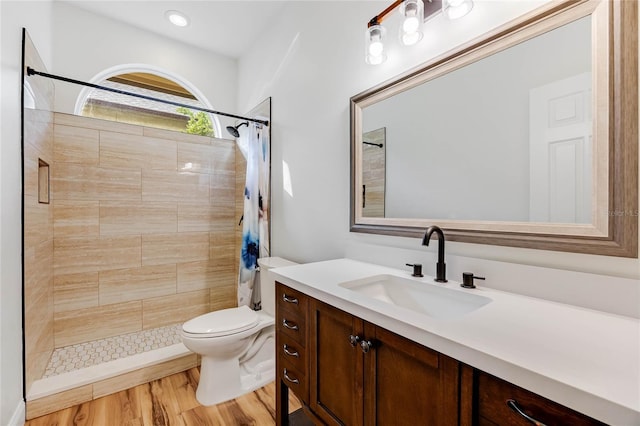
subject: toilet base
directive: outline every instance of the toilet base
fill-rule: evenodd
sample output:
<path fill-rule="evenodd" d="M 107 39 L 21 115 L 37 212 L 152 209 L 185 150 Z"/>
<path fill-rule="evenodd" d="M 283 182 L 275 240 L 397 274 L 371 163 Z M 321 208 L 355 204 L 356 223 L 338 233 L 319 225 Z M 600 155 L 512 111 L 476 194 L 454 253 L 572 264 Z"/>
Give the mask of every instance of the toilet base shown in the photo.
<path fill-rule="evenodd" d="M 262 343 L 259 350 L 249 359 L 245 360 L 241 363 L 237 358 L 223 360 L 202 356 L 200 375 L 200 379 L 196 393 L 196 399 L 203 405 L 213 405 L 233 399 L 262 387 L 275 380 L 275 339 L 270 335 Z"/>

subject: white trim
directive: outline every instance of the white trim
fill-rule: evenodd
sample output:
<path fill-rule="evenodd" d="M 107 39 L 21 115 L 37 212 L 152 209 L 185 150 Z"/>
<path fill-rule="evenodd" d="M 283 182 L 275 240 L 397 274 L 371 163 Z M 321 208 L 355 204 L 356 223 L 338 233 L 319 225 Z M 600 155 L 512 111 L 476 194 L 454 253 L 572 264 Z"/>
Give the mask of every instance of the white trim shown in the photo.
<path fill-rule="evenodd" d="M 156 66 L 147 64 L 121 64 L 109 68 L 100 72 L 90 79 L 89 82 L 95 84 L 99 84 L 108 78 L 125 73 L 132 73 L 141 72 L 153 74 L 175 82 L 181 85 L 194 95 L 207 109 L 214 109 L 209 101 L 199 89 L 185 78 Z M 83 87 L 80 92 L 76 100 L 74 111 L 74 115 L 82 115 L 82 110 L 92 89 L 88 87 Z M 221 126 L 217 116 L 213 114 L 209 114 L 214 128 L 215 136 L 220 138 L 222 134 Z"/>
<path fill-rule="evenodd" d="M 7 426 L 23 426 L 25 423 L 25 403 L 23 399 L 20 399 L 19 403 L 9 421 Z"/>

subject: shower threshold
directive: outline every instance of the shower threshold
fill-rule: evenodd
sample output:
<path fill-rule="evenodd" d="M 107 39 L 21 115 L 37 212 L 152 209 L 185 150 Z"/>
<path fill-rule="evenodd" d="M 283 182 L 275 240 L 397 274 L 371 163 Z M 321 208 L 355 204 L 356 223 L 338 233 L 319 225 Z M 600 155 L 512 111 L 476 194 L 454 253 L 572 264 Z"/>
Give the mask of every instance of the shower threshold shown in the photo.
<path fill-rule="evenodd" d="M 46 368 L 42 379 L 34 381 L 27 393 L 27 401 L 38 399 L 83 386 L 100 382 L 111 378 L 173 360 L 194 354 L 187 349 L 181 342 L 180 334 L 181 323 L 77 344 L 55 349 Z"/>

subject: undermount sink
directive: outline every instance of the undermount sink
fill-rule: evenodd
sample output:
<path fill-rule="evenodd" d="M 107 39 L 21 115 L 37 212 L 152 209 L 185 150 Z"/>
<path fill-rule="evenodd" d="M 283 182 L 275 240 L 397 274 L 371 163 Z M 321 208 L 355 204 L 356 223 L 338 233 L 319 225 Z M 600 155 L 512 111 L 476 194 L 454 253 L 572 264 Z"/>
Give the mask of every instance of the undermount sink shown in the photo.
<path fill-rule="evenodd" d="M 340 286 L 368 297 L 439 319 L 455 319 L 463 316 L 491 302 L 491 299 L 483 296 L 441 287 L 437 284 L 432 284 L 391 275 L 378 275 L 362 279 L 341 283 Z"/>

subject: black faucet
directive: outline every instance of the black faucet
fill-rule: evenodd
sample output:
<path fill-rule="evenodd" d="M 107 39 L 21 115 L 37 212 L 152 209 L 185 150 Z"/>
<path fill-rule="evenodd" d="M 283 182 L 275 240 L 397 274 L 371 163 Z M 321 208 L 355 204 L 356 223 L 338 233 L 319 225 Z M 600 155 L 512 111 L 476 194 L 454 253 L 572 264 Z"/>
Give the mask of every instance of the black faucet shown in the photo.
<path fill-rule="evenodd" d="M 427 228 L 425 234 L 423 238 L 422 245 L 428 246 L 431 237 L 434 232 L 438 235 L 438 259 L 436 267 L 436 275 L 435 282 L 447 282 L 446 275 L 446 265 L 444 261 L 445 253 L 445 238 L 442 230 L 437 226 L 431 226 Z"/>

